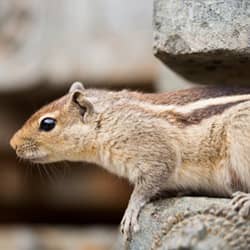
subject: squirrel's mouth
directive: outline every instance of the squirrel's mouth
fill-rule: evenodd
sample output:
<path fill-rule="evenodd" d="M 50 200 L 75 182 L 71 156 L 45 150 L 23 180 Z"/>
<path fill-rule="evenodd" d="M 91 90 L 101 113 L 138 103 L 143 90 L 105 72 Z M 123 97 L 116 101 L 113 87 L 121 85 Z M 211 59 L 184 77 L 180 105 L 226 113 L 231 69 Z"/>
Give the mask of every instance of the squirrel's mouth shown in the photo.
<path fill-rule="evenodd" d="M 37 163 L 46 163 L 48 160 L 48 155 L 44 152 L 27 151 L 17 150 L 16 152 L 18 156 L 19 157 L 25 160 L 32 161 L 30 162 Z"/>
<path fill-rule="evenodd" d="M 35 156 L 27 157 L 21 156 L 23 157 L 19 157 L 25 160 L 27 160 L 33 163 L 46 163 L 48 160 L 47 156 Z"/>
<path fill-rule="evenodd" d="M 48 161 L 47 156 L 40 156 L 38 157 L 34 157 L 26 158 L 26 160 L 28 160 L 34 163 L 46 163 Z"/>

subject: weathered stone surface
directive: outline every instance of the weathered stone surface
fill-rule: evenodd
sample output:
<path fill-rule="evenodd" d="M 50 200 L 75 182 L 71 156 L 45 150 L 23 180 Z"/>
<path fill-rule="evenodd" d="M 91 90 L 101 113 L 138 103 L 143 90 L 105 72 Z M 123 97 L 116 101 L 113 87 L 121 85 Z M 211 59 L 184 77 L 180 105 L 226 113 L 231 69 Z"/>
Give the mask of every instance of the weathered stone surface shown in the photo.
<path fill-rule="evenodd" d="M 174 198 L 161 200 L 148 204 L 143 210 L 139 218 L 141 231 L 133 236 L 132 242 L 129 244 L 128 249 L 133 250 L 149 250 L 167 250 L 188 249 L 199 250 L 204 249 L 209 250 L 226 249 L 230 250 L 237 249 L 250 249 L 250 220 L 246 220 L 239 216 L 237 212 L 233 211 L 228 205 L 229 199 L 194 197 L 183 197 L 181 198 Z"/>
<path fill-rule="evenodd" d="M 154 54 L 175 71 L 179 73 L 192 82 L 204 83 L 249 84 L 250 73 L 249 69 L 250 65 L 250 2 L 246 0 L 232 0 L 224 1 L 216 0 L 202 1 L 192 0 L 186 1 L 178 0 L 174 1 L 162 0 L 154 0 Z"/>
<path fill-rule="evenodd" d="M 134 5 L 134 1 L 110 0 L 105 1 L 77 0 L 73 1 L 63 0 L 1 0 L 0 5 L 0 91 L 27 88 L 45 82 L 56 85 L 78 80 L 99 84 L 106 83 L 119 85 L 125 83 L 139 83 L 152 82 L 156 73 L 155 61 L 151 49 L 151 30 L 152 0 L 138 0 Z"/>

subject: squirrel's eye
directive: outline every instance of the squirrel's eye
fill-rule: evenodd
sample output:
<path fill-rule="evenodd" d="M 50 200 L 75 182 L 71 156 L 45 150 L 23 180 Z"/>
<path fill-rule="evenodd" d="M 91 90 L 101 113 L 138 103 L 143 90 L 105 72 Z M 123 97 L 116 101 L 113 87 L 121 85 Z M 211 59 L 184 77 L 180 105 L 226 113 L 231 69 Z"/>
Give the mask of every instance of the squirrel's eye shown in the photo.
<path fill-rule="evenodd" d="M 46 132 L 51 130 L 55 127 L 56 123 L 56 120 L 53 118 L 45 118 L 40 122 L 40 125 L 39 129 L 43 131 L 47 131 Z"/>

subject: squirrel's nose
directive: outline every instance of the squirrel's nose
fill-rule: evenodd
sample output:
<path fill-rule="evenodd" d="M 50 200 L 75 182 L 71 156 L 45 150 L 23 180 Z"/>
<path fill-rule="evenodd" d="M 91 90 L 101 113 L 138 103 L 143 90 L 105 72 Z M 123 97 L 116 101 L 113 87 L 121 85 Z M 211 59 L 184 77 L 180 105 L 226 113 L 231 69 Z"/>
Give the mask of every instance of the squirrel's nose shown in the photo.
<path fill-rule="evenodd" d="M 10 145 L 15 151 L 17 147 L 17 134 L 14 134 L 10 141 Z"/>

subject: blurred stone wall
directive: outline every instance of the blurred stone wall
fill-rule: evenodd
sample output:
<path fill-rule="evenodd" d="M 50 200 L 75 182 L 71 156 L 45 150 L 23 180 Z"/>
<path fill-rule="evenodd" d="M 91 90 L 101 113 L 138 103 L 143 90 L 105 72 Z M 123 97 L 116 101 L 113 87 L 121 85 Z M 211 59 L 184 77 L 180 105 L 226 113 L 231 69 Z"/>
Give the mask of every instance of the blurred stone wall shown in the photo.
<path fill-rule="evenodd" d="M 117 236 L 117 231 L 110 227 L 87 227 L 83 229 L 74 227 L 60 227 L 36 226 L 31 227 L 23 226 L 12 227 L 8 226 L 0 226 L 0 249 L 3 250 L 72 250 L 110 250 L 114 248 L 114 242 L 116 242 Z"/>
<path fill-rule="evenodd" d="M 152 35 L 151 21 L 152 9 L 152 0 L 137 0 L 136 4 L 131 0 L 127 1 L 117 0 L 76 0 L 72 1 L 62 0 L 43 1 L 35 0 L 1 0 L 0 8 L 0 90 L 17 90 L 37 86 L 45 81 L 51 85 L 61 85 L 78 79 L 97 84 L 107 83 L 118 85 L 137 83 L 141 85 L 152 82 L 156 75 L 156 65 L 153 58 L 151 45 Z"/>

